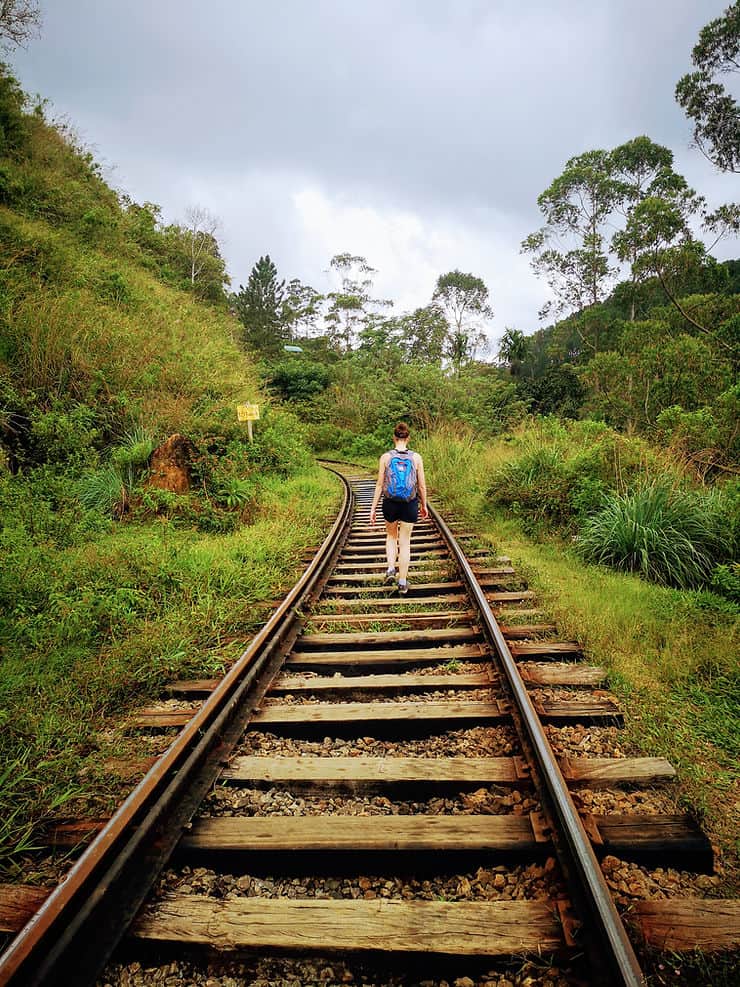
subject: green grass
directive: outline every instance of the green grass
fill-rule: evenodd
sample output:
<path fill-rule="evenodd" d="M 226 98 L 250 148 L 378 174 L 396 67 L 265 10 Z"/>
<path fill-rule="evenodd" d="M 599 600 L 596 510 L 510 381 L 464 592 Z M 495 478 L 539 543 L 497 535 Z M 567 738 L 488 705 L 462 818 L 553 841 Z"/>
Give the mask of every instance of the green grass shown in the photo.
<path fill-rule="evenodd" d="M 585 521 L 578 538 L 579 551 L 587 561 L 608 565 L 620 571 L 635 572 L 657 583 L 687 589 L 707 583 L 718 560 L 724 561 L 727 543 L 728 519 L 719 508 L 717 498 L 673 488 L 659 481 L 623 494 L 608 495 L 600 509 Z"/>
<path fill-rule="evenodd" d="M 10 616 L 0 623 L 0 763 L 6 766 L 0 777 L 0 870 L 10 875 L 32 845 L 45 820 L 64 811 L 74 814 L 106 800 L 98 787 L 103 758 L 132 747 L 110 735 L 109 728 L 131 708 L 156 695 L 169 679 L 219 675 L 239 654 L 269 612 L 272 602 L 290 586 L 303 567 L 299 560 L 305 548 L 321 542 L 339 498 L 338 481 L 318 468 L 288 480 L 273 478 L 263 480 L 260 514 L 253 523 L 227 535 L 209 535 L 161 521 L 117 523 L 68 548 L 47 543 L 33 558 L 35 568 L 16 567 L 14 607 L 9 586 L 3 587 Z"/>
<path fill-rule="evenodd" d="M 650 583 L 633 574 L 584 563 L 569 540 L 539 531 L 536 538 L 526 532 L 516 513 L 493 509 L 485 494 L 488 475 L 517 453 L 516 448 L 536 442 L 536 435 L 484 447 L 467 441 L 450 450 L 455 436 L 447 435 L 426 444 L 432 453 L 425 462 L 433 502 L 437 496 L 469 526 L 494 543 L 498 551 L 511 556 L 514 567 L 538 594 L 537 604 L 558 626 L 560 637 L 580 641 L 588 660 L 608 668 L 611 688 L 619 695 L 625 711 L 626 740 L 636 754 L 667 757 L 678 771 L 680 799 L 700 815 L 709 834 L 724 852 L 729 884 L 735 887 L 738 877 L 737 810 L 740 793 L 738 742 L 740 735 L 740 695 L 738 653 L 739 608 L 731 602 L 710 592 L 678 590 Z M 455 463 L 455 470 L 445 468 L 445 462 Z"/>

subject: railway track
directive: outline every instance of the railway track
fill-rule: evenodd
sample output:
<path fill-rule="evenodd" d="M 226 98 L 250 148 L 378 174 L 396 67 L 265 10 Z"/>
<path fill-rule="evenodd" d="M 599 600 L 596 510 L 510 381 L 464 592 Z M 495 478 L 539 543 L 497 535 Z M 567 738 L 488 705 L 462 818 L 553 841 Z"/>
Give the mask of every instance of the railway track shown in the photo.
<path fill-rule="evenodd" d="M 169 691 L 178 701 L 140 711 L 131 728 L 146 730 L 182 730 L 111 821 L 87 827 L 96 837 L 62 884 L 49 896 L 37 889 L 6 890 L 5 928 L 24 926 L 0 958 L 0 984 L 91 984 L 124 936 L 126 955 L 163 949 L 165 956 L 213 948 L 230 957 L 268 953 L 360 956 L 408 971 L 450 962 L 475 967 L 513 957 L 552 956 L 586 983 L 640 984 L 643 974 L 599 863 L 606 857 L 706 871 L 712 868 L 711 846 L 690 818 L 676 814 L 587 814 L 572 794 L 580 789 L 658 785 L 675 774 L 668 762 L 648 758 L 555 756 L 550 740 L 552 729 L 613 727 L 622 721 L 618 705 L 602 688 L 605 670 L 585 664 L 576 643 L 559 641 L 507 561 L 468 544 L 466 553 L 438 514 L 414 527 L 410 596 L 402 599 L 380 581 L 385 571 L 384 535 L 367 525 L 374 480 L 354 473 L 335 526 L 306 573 L 241 659 L 220 682 L 176 682 Z M 737 945 L 738 903 L 677 899 L 639 903 L 630 916 L 632 937 L 672 949 Z M 56 833 L 56 844 L 74 843 L 87 828 L 80 823 Z"/>

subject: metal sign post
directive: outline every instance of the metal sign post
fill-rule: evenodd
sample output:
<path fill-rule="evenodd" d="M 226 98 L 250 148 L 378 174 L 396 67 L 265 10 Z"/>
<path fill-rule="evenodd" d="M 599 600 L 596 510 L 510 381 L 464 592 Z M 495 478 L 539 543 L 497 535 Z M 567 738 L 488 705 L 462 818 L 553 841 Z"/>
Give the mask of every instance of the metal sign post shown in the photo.
<path fill-rule="evenodd" d="M 239 404 L 237 407 L 237 417 L 239 422 L 247 422 L 248 434 L 249 441 L 253 442 L 253 421 L 259 420 L 260 416 L 258 404 Z"/>

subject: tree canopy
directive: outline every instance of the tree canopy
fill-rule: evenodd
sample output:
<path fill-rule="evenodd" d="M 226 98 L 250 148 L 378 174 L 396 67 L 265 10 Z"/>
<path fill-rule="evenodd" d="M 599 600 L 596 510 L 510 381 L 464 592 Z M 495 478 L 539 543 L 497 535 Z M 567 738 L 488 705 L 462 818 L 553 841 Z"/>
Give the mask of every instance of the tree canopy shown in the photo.
<path fill-rule="evenodd" d="M 692 52 L 692 61 L 697 70 L 682 77 L 676 87 L 676 99 L 693 123 L 693 136 L 696 145 L 709 160 L 723 171 L 740 172 L 740 108 L 734 97 L 719 80 L 720 76 L 736 73 L 740 70 L 740 0 L 736 0 L 722 15 L 709 23 L 700 32 L 699 39 Z"/>
<path fill-rule="evenodd" d="M 482 279 L 470 273 L 466 273 L 456 270 L 440 275 L 431 300 L 445 313 L 448 324 L 448 331 L 443 353 L 448 357 L 453 368 L 459 370 L 465 363 L 474 359 L 478 351 L 484 346 L 486 338 L 483 328 L 484 323 L 493 317 L 493 311 L 489 303 L 489 290 Z"/>
<path fill-rule="evenodd" d="M 244 328 L 244 340 L 249 346 L 266 353 L 278 353 L 288 338 L 281 312 L 285 294 L 285 281 L 278 279 L 278 270 L 268 254 L 260 257 L 253 267 L 246 287 L 242 285 L 233 300 L 236 312 Z"/>

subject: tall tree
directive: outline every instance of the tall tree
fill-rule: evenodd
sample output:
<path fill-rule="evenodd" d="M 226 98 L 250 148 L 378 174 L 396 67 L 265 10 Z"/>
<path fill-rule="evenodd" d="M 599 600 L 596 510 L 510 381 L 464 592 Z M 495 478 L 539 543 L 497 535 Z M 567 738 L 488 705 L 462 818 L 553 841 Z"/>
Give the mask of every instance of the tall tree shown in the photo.
<path fill-rule="evenodd" d="M 298 278 L 293 278 L 286 285 L 280 308 L 280 320 L 284 327 L 286 334 L 293 338 L 312 333 L 321 314 L 322 304 L 325 300 L 323 296 L 311 286 L 303 283 Z"/>
<path fill-rule="evenodd" d="M 449 330 L 446 317 L 439 305 L 432 303 L 399 317 L 400 338 L 399 343 L 410 361 L 440 366 L 445 352 L 445 346 Z"/>
<path fill-rule="evenodd" d="M 250 346 L 266 354 L 277 354 L 289 337 L 280 314 L 285 294 L 285 282 L 278 280 L 278 273 L 275 265 L 268 254 L 260 257 L 253 267 L 246 287 L 240 285 L 240 290 L 232 299 L 239 318 L 245 328 L 244 341 Z"/>
<path fill-rule="evenodd" d="M 392 301 L 372 297 L 373 276 L 376 272 L 368 263 L 364 257 L 345 253 L 335 255 L 331 260 L 330 268 L 339 274 L 341 281 L 339 289 L 328 293 L 326 297 L 329 303 L 325 318 L 328 334 L 336 346 L 348 352 L 353 348 L 361 331 L 372 328 L 381 317 L 381 311 L 393 305 Z"/>
<path fill-rule="evenodd" d="M 191 206 L 186 209 L 183 227 L 189 250 L 190 262 L 190 283 L 194 285 L 203 272 L 209 255 L 213 255 L 213 246 L 217 241 L 217 235 L 221 226 L 220 219 L 201 206 Z"/>
<path fill-rule="evenodd" d="M 554 308 L 559 313 L 578 310 L 603 300 L 608 293 L 615 271 L 608 261 L 605 238 L 607 222 L 614 209 L 618 191 L 612 178 L 609 154 L 603 150 L 593 150 L 572 158 L 567 162 L 564 170 L 538 198 L 538 205 L 546 221 L 545 226 L 525 239 L 521 250 L 532 255 L 532 266 L 536 274 L 544 275 L 555 297 L 555 302 L 546 304 L 540 314 L 543 319 Z"/>
<path fill-rule="evenodd" d="M 674 285 L 680 282 L 689 257 L 700 262 L 706 257 L 706 251 L 702 244 L 693 238 L 686 214 L 679 203 L 655 196 L 648 196 L 636 205 L 632 211 L 624 230 L 614 236 L 614 243 L 621 259 L 630 261 L 637 281 L 652 276 L 657 277 L 670 302 L 692 326 L 704 334 L 713 338 L 722 349 L 733 350 L 732 345 L 716 335 L 713 329 L 702 324 L 686 310 Z"/>
<path fill-rule="evenodd" d="M 740 172 L 740 106 L 719 80 L 719 76 L 738 72 L 740 68 L 740 0 L 736 0 L 722 15 L 709 23 L 701 30 L 698 42 L 692 52 L 692 61 L 697 70 L 682 77 L 676 87 L 676 99 L 693 123 L 694 142 L 706 157 L 722 171 Z"/>
<path fill-rule="evenodd" d="M 617 230 L 612 238 L 610 246 L 622 262 L 629 262 L 633 290 L 630 317 L 633 322 L 636 316 L 636 285 L 654 273 L 652 266 L 641 262 L 641 257 L 651 246 L 643 240 L 648 227 L 644 227 L 640 242 L 628 232 L 639 220 L 639 214 L 646 211 L 638 207 L 649 198 L 662 203 L 682 219 L 682 229 L 688 232 L 690 219 L 703 204 L 703 200 L 688 185 L 685 179 L 673 169 L 673 154 L 668 148 L 657 144 L 644 135 L 616 147 L 609 155 L 609 173 L 614 189 L 614 203 L 616 212 L 624 217 L 625 229 Z M 652 229 L 658 240 L 662 239 L 663 231 L 657 225 Z"/>
<path fill-rule="evenodd" d="M 466 363 L 474 359 L 477 352 L 485 345 L 486 337 L 483 327 L 485 321 L 493 317 L 493 311 L 489 303 L 489 291 L 483 280 L 470 273 L 466 273 L 455 270 L 439 276 L 432 298 L 433 302 L 443 310 L 448 323 L 448 330 L 444 355 L 448 357 L 453 368 L 457 371 Z"/>

